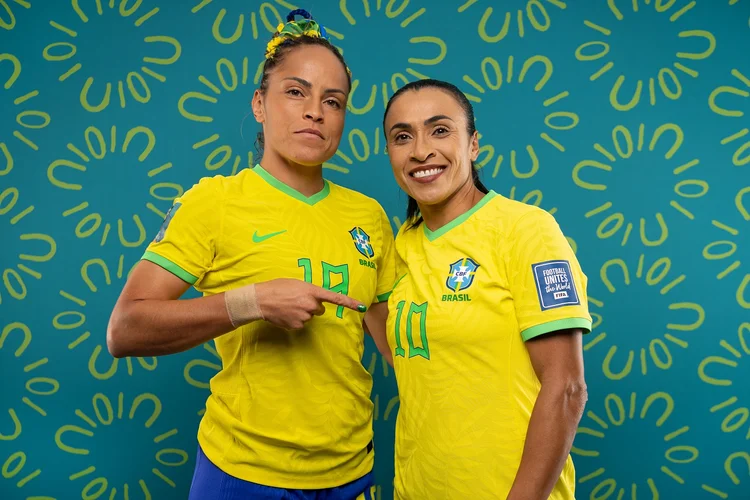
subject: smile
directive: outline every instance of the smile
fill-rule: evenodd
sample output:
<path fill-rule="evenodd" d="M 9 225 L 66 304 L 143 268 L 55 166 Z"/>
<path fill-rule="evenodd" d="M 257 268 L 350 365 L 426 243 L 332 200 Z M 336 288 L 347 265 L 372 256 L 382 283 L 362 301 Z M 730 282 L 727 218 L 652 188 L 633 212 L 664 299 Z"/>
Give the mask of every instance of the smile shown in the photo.
<path fill-rule="evenodd" d="M 422 183 L 431 182 L 439 177 L 442 173 L 447 167 L 443 166 L 429 166 L 425 167 L 422 167 L 409 172 L 409 176 Z"/>

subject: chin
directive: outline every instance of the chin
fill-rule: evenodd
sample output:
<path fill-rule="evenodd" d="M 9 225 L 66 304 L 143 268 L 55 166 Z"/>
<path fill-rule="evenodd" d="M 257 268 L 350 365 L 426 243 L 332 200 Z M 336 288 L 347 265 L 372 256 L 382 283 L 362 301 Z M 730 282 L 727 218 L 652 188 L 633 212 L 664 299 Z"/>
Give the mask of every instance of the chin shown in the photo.
<path fill-rule="evenodd" d="M 331 159 L 335 152 L 331 153 L 327 151 L 313 150 L 297 150 L 288 155 L 288 159 L 296 164 L 308 167 L 316 167 Z"/>
<path fill-rule="evenodd" d="M 435 189 L 437 186 L 429 188 L 425 188 L 423 187 L 412 190 L 411 197 L 416 200 L 418 204 L 427 206 L 440 204 L 447 198 L 449 193 L 446 192 L 442 189 Z"/>

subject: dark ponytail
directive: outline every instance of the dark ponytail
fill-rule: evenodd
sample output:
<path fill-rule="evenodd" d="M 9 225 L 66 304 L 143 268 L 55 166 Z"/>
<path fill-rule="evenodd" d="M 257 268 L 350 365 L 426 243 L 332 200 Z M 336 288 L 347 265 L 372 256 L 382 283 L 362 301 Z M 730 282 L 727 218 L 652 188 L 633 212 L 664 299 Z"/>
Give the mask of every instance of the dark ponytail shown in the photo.
<path fill-rule="evenodd" d="M 462 108 L 466 116 L 467 124 L 467 132 L 471 137 L 476 131 L 474 112 L 472 105 L 463 93 L 454 85 L 444 81 L 432 79 L 424 79 L 409 83 L 402 87 L 392 96 L 388 102 L 384 113 L 383 124 L 384 135 L 385 133 L 385 120 L 392 103 L 402 94 L 408 91 L 416 91 L 427 88 L 437 88 L 451 95 L 459 104 Z M 423 221 L 416 200 L 409 196 L 407 206 L 406 217 L 407 229 L 417 228 Z M 472 179 L 475 186 L 478 190 L 485 194 L 489 192 L 488 188 L 481 182 L 476 164 L 472 161 Z"/>

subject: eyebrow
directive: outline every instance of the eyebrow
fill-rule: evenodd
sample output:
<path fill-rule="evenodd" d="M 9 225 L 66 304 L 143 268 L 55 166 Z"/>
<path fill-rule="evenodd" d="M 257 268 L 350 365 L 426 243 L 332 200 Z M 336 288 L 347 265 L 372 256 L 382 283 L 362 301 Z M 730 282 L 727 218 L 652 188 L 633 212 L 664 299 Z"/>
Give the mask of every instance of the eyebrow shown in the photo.
<path fill-rule="evenodd" d="M 449 116 L 445 115 L 436 115 L 424 121 L 424 125 L 429 125 L 436 122 L 444 119 L 449 121 L 454 122 Z M 389 132 L 391 132 L 395 129 L 399 128 L 400 129 L 412 129 L 411 125 L 407 123 L 400 122 L 393 125 Z"/>
<path fill-rule="evenodd" d="M 308 81 L 298 77 L 288 77 L 283 80 L 292 80 L 297 82 L 303 86 L 308 89 L 312 89 L 313 85 Z M 346 92 L 344 90 L 335 88 L 328 88 L 330 89 L 325 89 L 324 94 L 334 93 L 339 93 L 346 96 Z"/>

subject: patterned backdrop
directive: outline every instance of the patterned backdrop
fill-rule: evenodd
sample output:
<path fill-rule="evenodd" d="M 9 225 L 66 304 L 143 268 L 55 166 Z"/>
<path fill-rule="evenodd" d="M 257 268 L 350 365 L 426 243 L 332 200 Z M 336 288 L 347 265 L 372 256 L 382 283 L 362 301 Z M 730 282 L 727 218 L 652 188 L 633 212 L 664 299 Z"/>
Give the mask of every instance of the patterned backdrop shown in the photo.
<path fill-rule="evenodd" d="M 584 339 L 589 401 L 573 448 L 579 499 L 750 499 L 750 46 L 750 0 L 309 0 L 305 6 L 277 0 L 0 0 L 0 375 L 0 499 L 179 499 L 187 496 L 196 450 L 196 434 L 210 379 L 221 366 L 211 344 L 171 357 L 112 359 L 105 346 L 108 316 L 128 273 L 158 229 L 171 200 L 205 176 L 230 175 L 254 163 L 256 123 L 248 116 L 265 42 L 288 9 L 304 6 L 324 24 L 336 45 L 343 49 L 354 75 L 346 132 L 339 151 L 324 170 L 328 179 L 379 199 L 398 228 L 407 201 L 394 182 L 383 146 L 382 115 L 387 98 L 403 83 L 430 76 L 459 84 L 476 108 L 483 181 L 502 195 L 540 206 L 556 216 L 588 275 L 594 331 Z M 369 341 L 363 362 L 376 379 L 374 388 L 378 499 L 391 499 L 393 436 L 398 403 L 394 376 Z"/>

